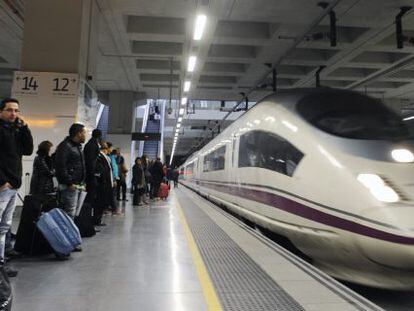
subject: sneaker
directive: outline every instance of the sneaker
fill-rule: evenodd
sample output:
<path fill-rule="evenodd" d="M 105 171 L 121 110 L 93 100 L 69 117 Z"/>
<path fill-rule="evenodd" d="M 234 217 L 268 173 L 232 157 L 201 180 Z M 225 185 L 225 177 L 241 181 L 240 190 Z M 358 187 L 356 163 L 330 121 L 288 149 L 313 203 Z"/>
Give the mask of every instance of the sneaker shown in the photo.
<path fill-rule="evenodd" d="M 4 267 L 4 269 L 8 277 L 16 277 L 18 273 L 18 271 L 12 268 L 8 265 L 6 264 Z"/>

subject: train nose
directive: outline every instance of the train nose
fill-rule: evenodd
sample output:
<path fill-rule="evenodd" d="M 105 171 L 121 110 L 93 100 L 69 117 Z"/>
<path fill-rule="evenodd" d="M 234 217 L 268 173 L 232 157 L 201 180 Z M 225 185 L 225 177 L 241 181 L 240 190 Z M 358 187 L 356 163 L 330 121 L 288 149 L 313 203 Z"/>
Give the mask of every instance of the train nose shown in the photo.
<path fill-rule="evenodd" d="M 401 269 L 408 270 L 414 269 L 414 206 L 390 206 L 388 207 L 372 209 L 362 214 L 365 218 L 370 218 L 373 222 L 371 233 L 374 237 L 359 236 L 357 243 L 363 255 L 372 261 L 384 266 Z"/>

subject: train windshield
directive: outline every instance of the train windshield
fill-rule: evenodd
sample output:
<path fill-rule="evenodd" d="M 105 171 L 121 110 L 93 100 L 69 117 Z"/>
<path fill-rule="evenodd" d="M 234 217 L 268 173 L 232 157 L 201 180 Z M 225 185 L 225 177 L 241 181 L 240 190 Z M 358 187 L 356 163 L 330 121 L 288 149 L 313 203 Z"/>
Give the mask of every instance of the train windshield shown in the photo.
<path fill-rule="evenodd" d="M 414 129 L 413 125 L 403 121 L 401 117 L 378 100 L 357 93 L 339 92 L 325 92 L 306 96 L 298 102 L 297 109 L 300 115 L 313 125 L 321 130 L 330 134 L 346 138 L 370 140 L 405 140 L 414 139 Z"/>

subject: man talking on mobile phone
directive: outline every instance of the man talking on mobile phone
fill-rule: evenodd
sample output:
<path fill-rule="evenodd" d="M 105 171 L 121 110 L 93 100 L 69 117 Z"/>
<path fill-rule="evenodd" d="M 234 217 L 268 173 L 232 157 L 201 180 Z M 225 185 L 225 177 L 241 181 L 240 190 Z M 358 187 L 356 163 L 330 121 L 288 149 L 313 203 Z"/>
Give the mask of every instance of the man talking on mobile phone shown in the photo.
<path fill-rule="evenodd" d="M 18 99 L 6 98 L 1 101 L 0 106 L 0 144 L 1 148 L 0 157 L 0 266 L 4 266 L 5 238 L 6 234 L 11 226 L 13 213 L 15 208 L 17 192 L 22 183 L 22 155 L 31 155 L 33 151 L 33 139 L 30 131 L 25 121 L 19 115 L 20 112 Z M 14 276 L 18 273 L 7 266 L 6 271 L 9 276 Z"/>

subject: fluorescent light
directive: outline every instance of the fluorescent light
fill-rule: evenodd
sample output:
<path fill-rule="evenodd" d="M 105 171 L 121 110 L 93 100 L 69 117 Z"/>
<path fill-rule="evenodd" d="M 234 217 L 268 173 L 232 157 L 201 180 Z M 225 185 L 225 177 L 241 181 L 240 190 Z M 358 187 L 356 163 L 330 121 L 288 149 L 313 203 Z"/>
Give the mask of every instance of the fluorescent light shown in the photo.
<path fill-rule="evenodd" d="M 185 81 L 184 86 L 184 92 L 188 92 L 190 89 L 191 85 L 191 81 Z"/>
<path fill-rule="evenodd" d="M 181 122 L 183 118 L 181 117 L 179 117 L 178 120 L 178 122 Z"/>
<path fill-rule="evenodd" d="M 176 130 L 176 133 L 180 132 L 179 131 L 178 127 Z"/>
<path fill-rule="evenodd" d="M 391 153 L 392 157 L 395 161 L 404 163 L 413 162 L 414 160 L 414 156 L 412 152 L 406 149 L 393 149 Z"/>
<path fill-rule="evenodd" d="M 180 108 L 182 109 L 179 109 L 179 115 L 183 115 L 184 113 L 184 108 Z"/>
<path fill-rule="evenodd" d="M 188 65 L 187 70 L 188 72 L 192 72 L 194 71 L 197 59 L 197 57 L 195 56 L 190 56 L 188 60 Z"/>
<path fill-rule="evenodd" d="M 197 16 L 195 24 L 195 27 L 193 39 L 198 41 L 199 40 L 201 39 L 203 34 L 207 18 L 206 15 L 201 14 Z"/>
<path fill-rule="evenodd" d="M 183 106 L 187 104 L 187 102 L 188 98 L 186 97 L 182 97 L 181 101 L 181 105 L 183 105 Z"/>
<path fill-rule="evenodd" d="M 181 126 L 181 124 L 179 122 L 177 125 L 178 130 Z"/>

